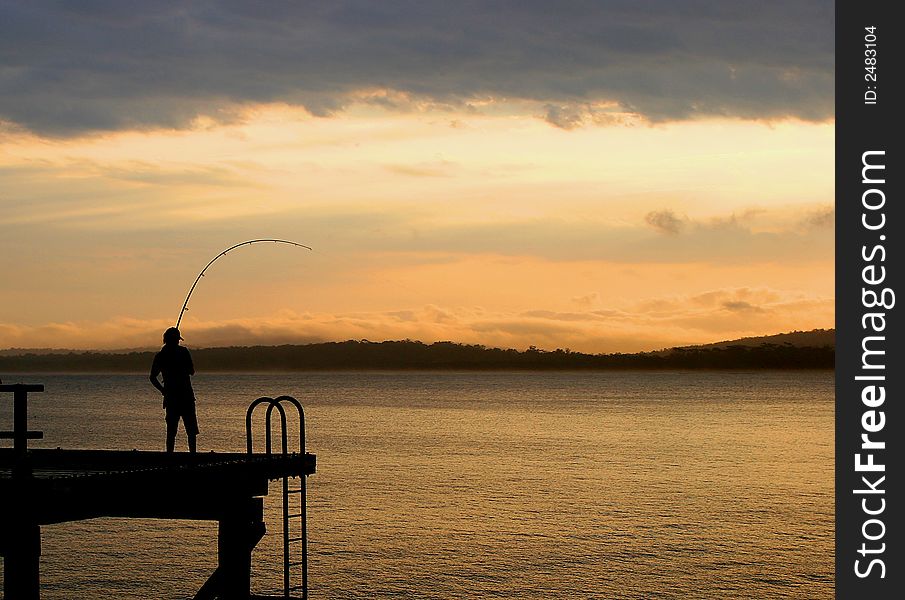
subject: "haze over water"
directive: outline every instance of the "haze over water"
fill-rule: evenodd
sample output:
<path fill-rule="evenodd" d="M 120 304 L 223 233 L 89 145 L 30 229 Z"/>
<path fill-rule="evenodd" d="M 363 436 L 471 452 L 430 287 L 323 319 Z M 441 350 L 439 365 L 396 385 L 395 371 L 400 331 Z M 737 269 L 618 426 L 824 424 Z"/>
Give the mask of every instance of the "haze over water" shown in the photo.
<path fill-rule="evenodd" d="M 382 598 L 833 598 L 833 380 L 831 372 L 759 373 L 543 373 L 381 372 L 377 373 L 301 373 L 273 375 L 199 375 L 196 379 L 202 450 L 243 451 L 245 406 L 260 395 L 292 394 L 305 403 L 309 451 L 318 455 L 318 472 L 309 479 L 310 578 L 312 599 Z M 99 519 L 42 528 L 42 598 L 190 598 L 216 566 L 216 524 L 185 521 Z M 143 375 L 40 375 L 15 379 L 47 385 L 30 403 L 30 426 L 46 434 L 35 446 L 162 450 L 164 429 L 160 400 Z M 279 585 L 279 489 L 275 482 L 265 502 L 269 531 L 255 552 L 255 592 L 276 592 Z M 10 423 L 10 403 L 0 404 L 0 419 Z M 182 430 L 176 448 L 186 448 Z"/>

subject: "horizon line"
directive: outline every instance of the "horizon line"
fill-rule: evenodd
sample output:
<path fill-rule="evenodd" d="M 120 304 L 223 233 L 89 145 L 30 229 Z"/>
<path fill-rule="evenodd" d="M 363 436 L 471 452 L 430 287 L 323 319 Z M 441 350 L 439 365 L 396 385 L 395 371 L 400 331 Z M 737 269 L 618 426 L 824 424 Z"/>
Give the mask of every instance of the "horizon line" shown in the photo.
<path fill-rule="evenodd" d="M 639 354 L 664 351 L 672 349 L 701 347 L 800 334 L 823 333 L 835 332 L 835 328 L 817 328 L 809 330 L 794 330 L 772 334 L 758 335 L 703 343 L 676 345 L 632 352 L 599 352 L 595 353 L 578 351 L 573 351 L 569 348 L 558 347 L 552 350 L 533 345 L 523 349 L 449 340 L 439 340 L 428 342 L 407 338 L 399 339 L 370 340 L 365 338 L 357 339 L 312 341 L 312 342 L 261 343 L 192 347 L 193 350 L 208 350 L 232 348 L 271 348 L 291 346 L 310 346 L 324 344 L 339 344 L 352 342 L 377 344 L 406 342 L 422 344 L 427 346 L 444 343 L 465 346 L 480 346 L 487 349 L 510 350 L 522 352 L 534 349 L 541 352 L 567 351 L 578 354 L 596 355 L 619 354 Z M 143 353 L 157 351 L 159 345 L 141 347 L 110 349 L 38 347 L 34 348 L 18 347 L 0 348 L 0 353 L 35 354 L 70 354 L 74 353 L 113 354 Z"/>

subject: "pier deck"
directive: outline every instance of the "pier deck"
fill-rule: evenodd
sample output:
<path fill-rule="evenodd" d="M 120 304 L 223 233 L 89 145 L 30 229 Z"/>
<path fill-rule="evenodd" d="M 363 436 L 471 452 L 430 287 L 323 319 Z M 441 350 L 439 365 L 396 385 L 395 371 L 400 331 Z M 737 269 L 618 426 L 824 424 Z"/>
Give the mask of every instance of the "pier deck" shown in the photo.
<path fill-rule="evenodd" d="M 209 520 L 220 520 L 224 514 L 234 512 L 236 505 L 268 494 L 268 481 L 282 478 L 307 476 L 315 472 L 315 456 L 311 454 L 291 454 L 201 453 L 195 454 L 139 451 L 28 449 L 24 463 L 17 463 L 13 448 L 0 449 L 0 495 L 7 515 L 11 509 L 17 515 L 39 525 L 100 517 L 163 518 Z M 0 545 L 7 536 L 3 533 L 11 523 L 5 519 L 0 522 Z"/>

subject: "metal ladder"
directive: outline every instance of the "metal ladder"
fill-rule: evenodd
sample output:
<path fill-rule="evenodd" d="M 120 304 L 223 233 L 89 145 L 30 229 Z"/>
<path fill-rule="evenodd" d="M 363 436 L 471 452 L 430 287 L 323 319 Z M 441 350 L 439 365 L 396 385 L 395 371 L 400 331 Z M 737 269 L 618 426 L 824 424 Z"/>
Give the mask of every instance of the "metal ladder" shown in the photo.
<path fill-rule="evenodd" d="M 307 600 L 308 594 L 307 535 L 306 477 L 302 474 L 298 488 L 290 488 L 288 476 L 282 476 L 282 526 L 283 548 L 283 598 L 294 598 L 291 593 L 301 591 L 301 600 Z M 283 456 L 288 455 L 287 417 L 282 403 L 286 402 L 297 408 L 299 425 L 299 451 L 303 456 L 305 452 L 305 434 L 304 411 L 300 402 L 291 396 L 283 395 L 275 398 L 261 397 L 252 402 L 247 409 L 246 418 L 246 437 L 248 454 L 253 454 L 252 417 L 255 409 L 262 404 L 267 404 L 266 415 L 265 446 L 266 455 L 272 454 L 272 414 L 275 408 L 280 415 L 281 435 L 281 449 Z M 301 567 L 301 584 L 292 586 L 290 574 L 295 567 Z M 292 560 L 294 546 L 300 544 L 300 560 Z M 297 508 L 290 510 L 290 497 L 298 497 Z M 293 521 L 298 523 L 296 527 L 292 527 Z"/>

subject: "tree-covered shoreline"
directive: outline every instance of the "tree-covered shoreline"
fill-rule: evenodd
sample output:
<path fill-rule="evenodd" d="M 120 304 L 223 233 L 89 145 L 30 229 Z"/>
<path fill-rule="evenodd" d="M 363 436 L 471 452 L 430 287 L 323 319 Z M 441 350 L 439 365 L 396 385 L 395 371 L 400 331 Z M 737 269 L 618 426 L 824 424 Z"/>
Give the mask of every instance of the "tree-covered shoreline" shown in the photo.
<path fill-rule="evenodd" d="M 234 347 L 191 349 L 198 372 L 249 372 L 349 370 L 624 370 L 695 369 L 830 369 L 834 368 L 835 352 L 833 346 L 796 346 L 789 344 L 765 343 L 754 345 L 697 346 L 639 353 L 591 354 L 561 349 L 547 351 L 531 347 L 526 350 L 504 349 L 447 342 L 424 343 L 410 340 L 375 342 L 364 340 L 297 345 Z M 144 372 L 150 367 L 154 351 L 117 353 L 74 352 L 51 354 L 27 353 L 0 357 L 0 374 L 12 372 Z"/>

